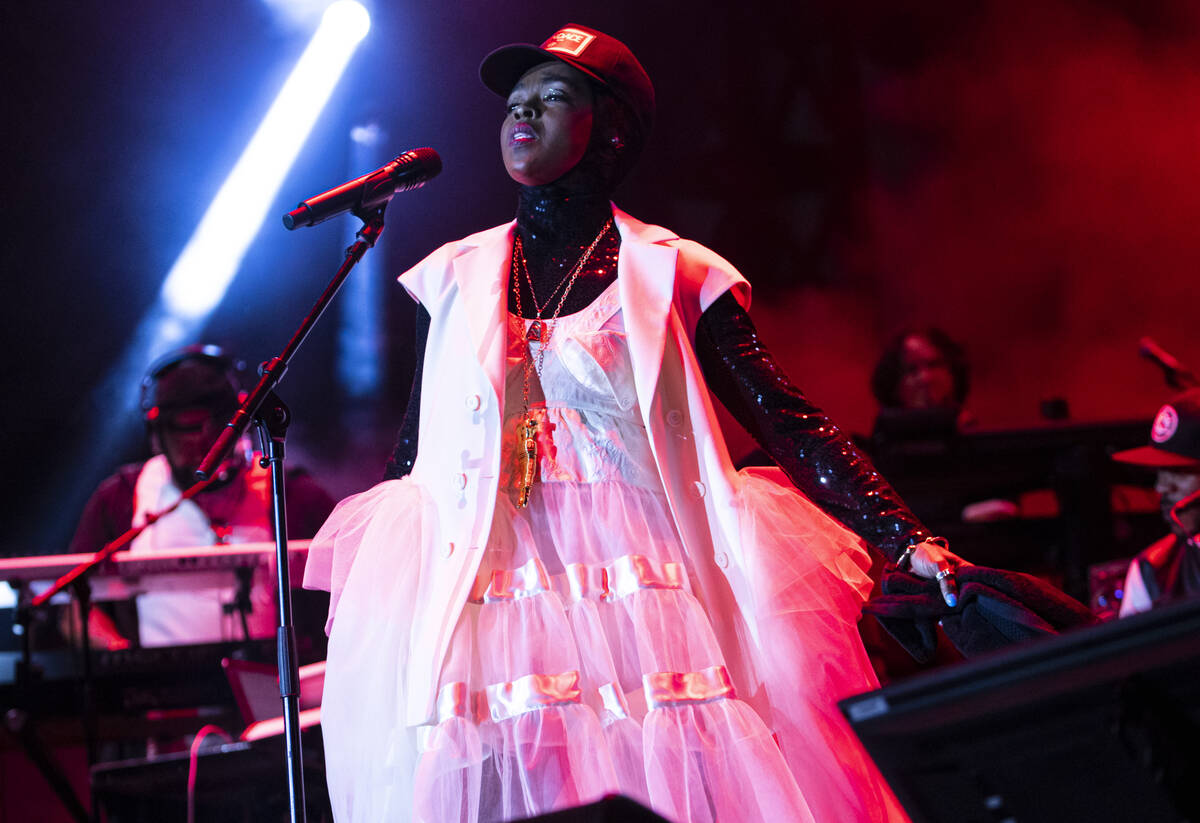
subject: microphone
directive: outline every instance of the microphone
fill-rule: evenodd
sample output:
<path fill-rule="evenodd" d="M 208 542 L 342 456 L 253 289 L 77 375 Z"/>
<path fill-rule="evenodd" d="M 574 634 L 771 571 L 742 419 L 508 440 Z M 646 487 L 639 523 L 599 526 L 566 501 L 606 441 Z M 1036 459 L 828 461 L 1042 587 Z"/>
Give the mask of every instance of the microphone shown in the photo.
<path fill-rule="evenodd" d="M 1189 543 L 1196 545 L 1198 535 L 1193 534 L 1183 525 L 1180 514 L 1184 511 L 1200 503 L 1200 489 L 1188 495 L 1173 505 L 1169 512 L 1170 519 Z"/>
<path fill-rule="evenodd" d="M 303 201 L 293 210 L 283 216 L 283 223 L 289 231 L 304 226 L 312 226 L 349 211 L 359 216 L 386 204 L 396 193 L 419 188 L 442 171 L 441 157 L 431 148 L 417 148 L 403 153 L 381 168 Z"/>
<path fill-rule="evenodd" d="M 1200 382 L 1190 370 L 1162 348 L 1151 337 L 1142 337 L 1139 343 L 1139 354 L 1155 363 L 1163 370 L 1167 384 L 1177 390 L 1200 386 Z"/>

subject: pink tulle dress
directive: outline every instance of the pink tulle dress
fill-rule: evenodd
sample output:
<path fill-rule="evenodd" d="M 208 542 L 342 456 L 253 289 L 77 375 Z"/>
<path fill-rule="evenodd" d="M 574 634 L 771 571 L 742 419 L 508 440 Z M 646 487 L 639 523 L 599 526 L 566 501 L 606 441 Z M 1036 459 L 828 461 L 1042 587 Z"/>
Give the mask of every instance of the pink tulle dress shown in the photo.
<path fill-rule="evenodd" d="M 405 726 L 403 712 L 408 636 L 424 553 L 436 552 L 437 513 L 427 493 L 411 478 L 389 481 L 342 502 L 312 543 L 306 584 L 327 585 L 335 594 L 322 716 L 329 786 L 338 822 L 418 821 L 437 823 L 511 820 L 581 804 L 619 791 L 674 821 L 846 821 L 904 819 L 837 713 L 835 699 L 876 686 L 855 628 L 870 563 L 862 544 L 770 471 L 740 474 L 743 538 L 755 545 L 757 636 L 738 649 L 722 649 L 691 583 L 691 564 L 676 531 L 640 416 L 615 283 L 586 310 L 558 319 L 541 365 L 530 379 L 530 406 L 539 421 L 539 472 L 528 508 L 516 508 L 527 321 L 510 315 L 500 493 L 490 538 L 440 671 L 436 718 L 421 727 Z"/>

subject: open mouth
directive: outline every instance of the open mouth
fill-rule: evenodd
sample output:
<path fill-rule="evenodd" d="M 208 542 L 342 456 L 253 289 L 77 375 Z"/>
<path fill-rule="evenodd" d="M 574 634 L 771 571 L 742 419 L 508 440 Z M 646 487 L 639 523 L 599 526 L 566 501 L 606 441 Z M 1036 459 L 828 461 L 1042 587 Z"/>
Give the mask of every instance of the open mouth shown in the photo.
<path fill-rule="evenodd" d="M 515 145 L 535 141 L 537 138 L 536 134 L 530 126 L 526 125 L 518 125 L 514 127 L 509 140 L 510 145 Z"/>

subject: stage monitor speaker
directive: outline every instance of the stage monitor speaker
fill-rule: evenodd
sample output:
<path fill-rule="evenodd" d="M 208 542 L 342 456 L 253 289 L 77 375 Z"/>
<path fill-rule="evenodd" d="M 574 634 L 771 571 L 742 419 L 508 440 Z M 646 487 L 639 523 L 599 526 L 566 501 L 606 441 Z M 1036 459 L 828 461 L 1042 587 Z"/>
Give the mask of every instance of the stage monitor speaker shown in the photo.
<path fill-rule="evenodd" d="M 527 823 L 669 823 L 664 818 L 629 798 L 619 795 L 611 795 L 593 803 L 523 819 Z"/>
<path fill-rule="evenodd" d="M 845 715 L 915 823 L 1059 823 L 1063 821 L 1166 823 L 1200 820 L 1200 601 L 1191 601 L 1037 642 L 840 701 Z"/>
<path fill-rule="evenodd" d="M 201 821 L 287 821 L 290 812 L 283 738 L 279 736 L 252 742 L 237 741 L 202 749 L 196 760 L 195 819 Z M 91 784 L 94 797 L 109 823 L 187 823 L 187 797 L 190 766 L 189 753 L 184 751 L 140 759 L 102 763 L 91 768 Z M 322 739 L 317 726 L 305 732 L 302 739 L 306 792 L 306 815 L 309 823 L 332 823 L 332 813 L 326 789 Z"/>

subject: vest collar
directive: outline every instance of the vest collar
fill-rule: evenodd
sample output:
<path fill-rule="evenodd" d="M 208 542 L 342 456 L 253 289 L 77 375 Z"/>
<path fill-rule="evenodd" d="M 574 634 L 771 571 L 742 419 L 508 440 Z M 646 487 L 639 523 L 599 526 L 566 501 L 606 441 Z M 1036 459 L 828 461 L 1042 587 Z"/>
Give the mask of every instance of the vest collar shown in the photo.
<path fill-rule="evenodd" d="M 618 266 L 618 287 L 630 348 L 638 394 L 644 409 L 657 381 L 664 345 L 668 314 L 673 293 L 676 249 L 667 244 L 679 236 L 665 228 L 641 222 L 613 206 L 614 220 L 622 240 Z M 467 237 L 457 243 L 451 265 L 466 316 L 473 350 L 486 374 L 498 401 L 503 401 L 505 355 L 507 350 L 506 331 L 507 299 L 515 221 Z"/>

